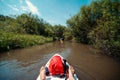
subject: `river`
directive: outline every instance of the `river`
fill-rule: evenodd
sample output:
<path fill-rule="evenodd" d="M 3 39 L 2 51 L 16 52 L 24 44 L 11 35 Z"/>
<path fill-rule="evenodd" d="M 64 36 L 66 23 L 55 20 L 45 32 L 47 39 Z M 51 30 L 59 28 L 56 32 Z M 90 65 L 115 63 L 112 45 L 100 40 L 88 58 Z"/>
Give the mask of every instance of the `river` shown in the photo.
<path fill-rule="evenodd" d="M 23 49 L 12 50 L 8 52 L 1 53 L 0 56 L 0 80 L 35 80 L 37 77 L 39 73 L 39 70 L 41 66 L 46 64 L 50 57 L 56 53 L 58 53 L 68 60 L 67 61 L 74 67 L 74 68 L 80 80 L 120 80 L 120 63 L 115 60 L 112 58 L 105 55 L 101 54 L 101 52 L 88 45 L 85 45 L 77 43 L 65 42 L 62 44 L 59 43 L 59 42 L 56 42 L 52 43 L 48 43 L 43 45 L 31 47 Z"/>

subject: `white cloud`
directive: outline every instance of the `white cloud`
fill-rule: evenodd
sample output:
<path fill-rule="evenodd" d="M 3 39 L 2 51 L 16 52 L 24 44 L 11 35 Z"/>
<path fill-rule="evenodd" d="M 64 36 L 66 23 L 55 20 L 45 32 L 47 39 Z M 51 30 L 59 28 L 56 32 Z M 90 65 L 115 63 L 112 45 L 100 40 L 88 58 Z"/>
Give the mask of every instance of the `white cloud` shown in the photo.
<path fill-rule="evenodd" d="M 26 11 L 28 11 L 29 8 L 25 6 L 20 6 L 21 10 Z"/>
<path fill-rule="evenodd" d="M 14 10 L 15 11 L 19 11 L 19 9 L 15 6 L 13 6 L 9 4 L 6 5 L 8 6 Z"/>
<path fill-rule="evenodd" d="M 42 16 L 41 15 L 38 10 L 36 6 L 35 6 L 28 0 L 25 1 L 29 9 L 33 14 L 37 14 L 38 16 Z M 27 8 L 22 8 L 25 9 Z"/>

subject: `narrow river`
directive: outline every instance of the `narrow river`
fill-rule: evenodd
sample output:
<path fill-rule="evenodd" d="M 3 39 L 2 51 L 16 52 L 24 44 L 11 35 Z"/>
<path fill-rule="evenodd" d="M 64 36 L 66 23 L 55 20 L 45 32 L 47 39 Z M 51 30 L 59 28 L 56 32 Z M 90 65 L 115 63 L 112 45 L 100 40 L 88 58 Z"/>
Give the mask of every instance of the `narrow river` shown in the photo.
<path fill-rule="evenodd" d="M 88 45 L 85 45 L 77 43 L 66 42 L 62 44 L 58 43 L 60 42 L 55 42 L 53 43 L 48 43 L 43 45 L 31 47 L 29 48 L 13 50 L 5 53 L 1 53 L 0 56 L 0 80 L 35 80 L 37 77 L 39 73 L 39 70 L 41 66 L 46 64 L 50 57 L 56 53 L 58 53 L 68 60 L 67 61 L 75 68 L 77 74 L 80 79 L 81 80 L 120 80 L 120 63 L 110 57 L 104 55 L 100 53 L 101 52 L 97 50 Z"/>

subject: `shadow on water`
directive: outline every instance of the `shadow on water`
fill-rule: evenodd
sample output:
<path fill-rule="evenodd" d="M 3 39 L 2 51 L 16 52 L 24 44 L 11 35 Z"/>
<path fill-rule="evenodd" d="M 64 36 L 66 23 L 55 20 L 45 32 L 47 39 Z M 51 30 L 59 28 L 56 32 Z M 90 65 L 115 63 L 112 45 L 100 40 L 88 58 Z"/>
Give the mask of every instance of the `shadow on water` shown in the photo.
<path fill-rule="evenodd" d="M 39 73 L 39 70 L 41 66 L 45 65 L 50 58 L 52 56 L 56 53 L 58 53 L 68 60 L 67 61 L 75 68 L 77 74 L 80 79 L 81 80 L 120 80 L 120 63 L 117 62 L 113 59 L 107 56 L 101 54 L 100 51 L 95 49 L 88 45 L 84 45 L 77 43 L 63 42 L 65 43 L 61 44 L 59 42 L 55 42 L 53 43 L 49 43 L 44 45 L 36 46 L 28 48 L 15 50 L 1 54 L 0 55 L 0 80 L 35 80 Z"/>

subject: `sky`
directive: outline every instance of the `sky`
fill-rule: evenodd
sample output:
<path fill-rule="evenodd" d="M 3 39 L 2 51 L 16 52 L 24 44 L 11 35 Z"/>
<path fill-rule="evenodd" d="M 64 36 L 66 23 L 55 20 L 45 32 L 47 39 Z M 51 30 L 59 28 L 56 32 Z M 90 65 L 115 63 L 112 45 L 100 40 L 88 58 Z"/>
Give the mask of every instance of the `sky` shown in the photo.
<path fill-rule="evenodd" d="M 12 15 L 19 15 L 23 13 L 27 13 L 31 12 L 32 14 L 36 15 L 40 18 L 42 18 L 47 22 L 53 25 L 61 24 L 62 25 L 66 25 L 66 20 L 67 20 L 71 17 L 79 12 L 81 7 L 84 5 L 88 5 L 93 1 L 91 0 L 0 0 L 0 14 L 9 16 Z"/>

